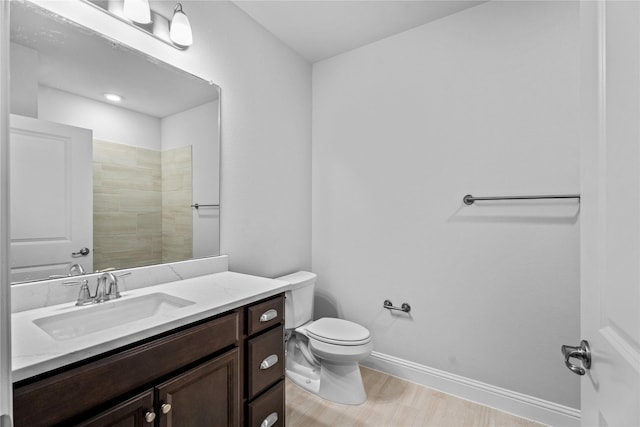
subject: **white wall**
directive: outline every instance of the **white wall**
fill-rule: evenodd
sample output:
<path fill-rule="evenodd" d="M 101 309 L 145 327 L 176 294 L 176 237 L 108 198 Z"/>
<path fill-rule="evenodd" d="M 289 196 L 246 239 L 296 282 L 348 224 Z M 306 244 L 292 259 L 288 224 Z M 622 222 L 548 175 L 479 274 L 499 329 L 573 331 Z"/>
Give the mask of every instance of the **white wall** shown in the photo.
<path fill-rule="evenodd" d="M 192 147 L 193 183 L 193 202 L 201 204 L 219 204 L 219 186 L 220 176 L 219 169 L 220 153 L 218 123 L 218 100 L 161 119 L 162 147 L 163 151 L 190 145 Z M 215 255 L 219 253 L 219 240 L 220 212 L 219 208 L 205 208 L 193 210 L 193 258 Z"/>
<path fill-rule="evenodd" d="M 11 98 L 10 103 L 11 113 L 34 118 L 37 117 L 38 78 L 37 74 L 38 68 L 38 51 L 15 43 L 10 43 L 10 58 L 11 56 L 10 70 Z"/>
<path fill-rule="evenodd" d="M 570 407 L 579 408 L 579 378 L 565 368 L 560 353 L 560 344 L 579 342 L 579 249 L 578 206 L 576 202 L 479 203 L 469 207 L 462 204 L 462 196 L 573 193 L 579 192 L 579 152 L 577 128 L 579 105 L 579 2 L 490 2 L 318 63 L 313 66 L 313 192 L 312 265 L 319 277 L 316 316 L 338 314 L 370 328 L 378 352 Z M 406 301 L 412 305 L 411 316 L 394 315 L 381 307 L 387 297 L 397 306 Z"/>
<path fill-rule="evenodd" d="M 93 138 L 105 141 L 158 151 L 161 147 L 161 130 L 160 119 L 144 114 L 106 103 L 93 100 L 41 85 L 38 91 L 38 118 L 45 120 L 93 130 Z"/>

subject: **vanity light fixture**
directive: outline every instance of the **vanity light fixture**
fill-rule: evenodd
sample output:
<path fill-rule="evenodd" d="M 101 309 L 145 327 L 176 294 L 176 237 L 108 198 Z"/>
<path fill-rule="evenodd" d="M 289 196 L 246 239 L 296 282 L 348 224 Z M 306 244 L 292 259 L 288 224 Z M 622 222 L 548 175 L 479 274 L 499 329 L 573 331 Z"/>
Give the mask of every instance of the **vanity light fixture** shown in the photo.
<path fill-rule="evenodd" d="M 167 17 L 158 11 L 151 9 L 149 0 L 80 0 L 141 31 L 179 50 L 184 50 L 193 44 L 192 31 L 188 17 L 184 12 L 181 3 L 175 4 L 172 18 Z M 169 13 L 170 9 L 163 9 L 163 13 Z M 163 2 L 157 1 L 159 7 Z M 166 6 L 172 5 L 173 1 Z"/>
<path fill-rule="evenodd" d="M 170 23 L 170 37 L 173 42 L 181 46 L 191 46 L 193 43 L 192 32 L 189 20 L 187 16 L 182 10 L 182 6 L 179 2 L 174 9 L 174 14 Z"/>
<path fill-rule="evenodd" d="M 118 102 L 122 101 L 123 98 L 119 95 L 112 93 L 105 93 L 103 94 L 106 99 L 113 102 Z"/>
<path fill-rule="evenodd" d="M 148 0 L 124 0 L 123 11 L 124 15 L 129 19 L 137 23 L 142 24 L 147 24 L 151 23 L 151 11 L 150 6 Z"/>

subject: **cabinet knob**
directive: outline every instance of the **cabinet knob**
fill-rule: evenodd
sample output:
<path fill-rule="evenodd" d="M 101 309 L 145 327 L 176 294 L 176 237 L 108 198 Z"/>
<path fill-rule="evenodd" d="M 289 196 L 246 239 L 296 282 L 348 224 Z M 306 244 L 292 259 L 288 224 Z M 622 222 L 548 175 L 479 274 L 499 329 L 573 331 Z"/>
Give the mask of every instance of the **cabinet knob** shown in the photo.
<path fill-rule="evenodd" d="M 165 403 L 160 406 L 161 413 L 166 414 L 170 412 L 172 408 L 172 405 L 168 403 Z"/>
<path fill-rule="evenodd" d="M 155 420 L 156 416 L 155 412 L 149 411 L 145 413 L 144 417 L 147 423 L 151 423 Z"/>
<path fill-rule="evenodd" d="M 260 367 L 261 370 L 265 370 L 273 366 L 278 363 L 278 355 L 274 354 L 272 355 L 271 355 L 266 358 L 261 362 Z"/>
<path fill-rule="evenodd" d="M 261 422 L 260 427 L 272 427 L 278 420 L 278 412 L 274 412 L 270 414 Z"/>
<path fill-rule="evenodd" d="M 274 319 L 278 316 L 278 312 L 274 309 L 270 309 L 262 314 L 259 319 L 260 322 L 264 323 Z"/>

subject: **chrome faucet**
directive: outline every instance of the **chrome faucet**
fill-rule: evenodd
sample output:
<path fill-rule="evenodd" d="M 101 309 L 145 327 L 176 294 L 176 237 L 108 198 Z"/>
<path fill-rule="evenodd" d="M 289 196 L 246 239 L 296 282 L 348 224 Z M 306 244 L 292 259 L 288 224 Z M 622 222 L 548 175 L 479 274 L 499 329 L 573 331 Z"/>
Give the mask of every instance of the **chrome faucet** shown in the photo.
<path fill-rule="evenodd" d="M 100 275 L 97 280 L 97 284 L 95 292 L 94 301 L 98 303 L 106 301 L 113 299 L 120 298 L 120 293 L 118 292 L 117 279 L 113 273 L 109 272 L 105 272 Z M 107 289 L 107 283 L 109 284 Z"/>
<path fill-rule="evenodd" d="M 71 276 L 82 275 L 86 274 L 85 270 L 82 265 L 78 264 L 72 264 L 70 267 L 69 274 L 67 275 Z"/>
<path fill-rule="evenodd" d="M 76 305 L 81 306 L 96 303 L 101 303 L 109 300 L 116 299 L 121 297 L 118 287 L 118 281 L 116 275 L 110 272 L 103 272 L 97 279 L 97 283 L 94 295 L 92 296 L 89 289 L 87 280 L 85 279 L 72 281 L 66 281 L 62 284 L 69 285 L 81 284 L 81 288 L 77 300 Z M 128 272 L 121 275 L 120 276 L 130 275 L 132 273 Z"/>

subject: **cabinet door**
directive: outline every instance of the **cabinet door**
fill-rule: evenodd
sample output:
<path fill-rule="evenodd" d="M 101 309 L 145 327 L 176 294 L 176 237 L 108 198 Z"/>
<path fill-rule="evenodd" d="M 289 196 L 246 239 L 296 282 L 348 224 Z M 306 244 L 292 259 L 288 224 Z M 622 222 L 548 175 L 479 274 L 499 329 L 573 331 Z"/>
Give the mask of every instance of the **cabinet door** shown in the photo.
<path fill-rule="evenodd" d="M 223 427 L 240 425 L 239 350 L 234 349 L 216 358 L 202 364 L 156 387 L 159 427 Z"/>
<path fill-rule="evenodd" d="M 154 425 L 153 422 L 155 416 L 153 408 L 153 390 L 149 390 L 107 410 L 87 421 L 78 424 L 79 427 L 150 427 Z"/>

